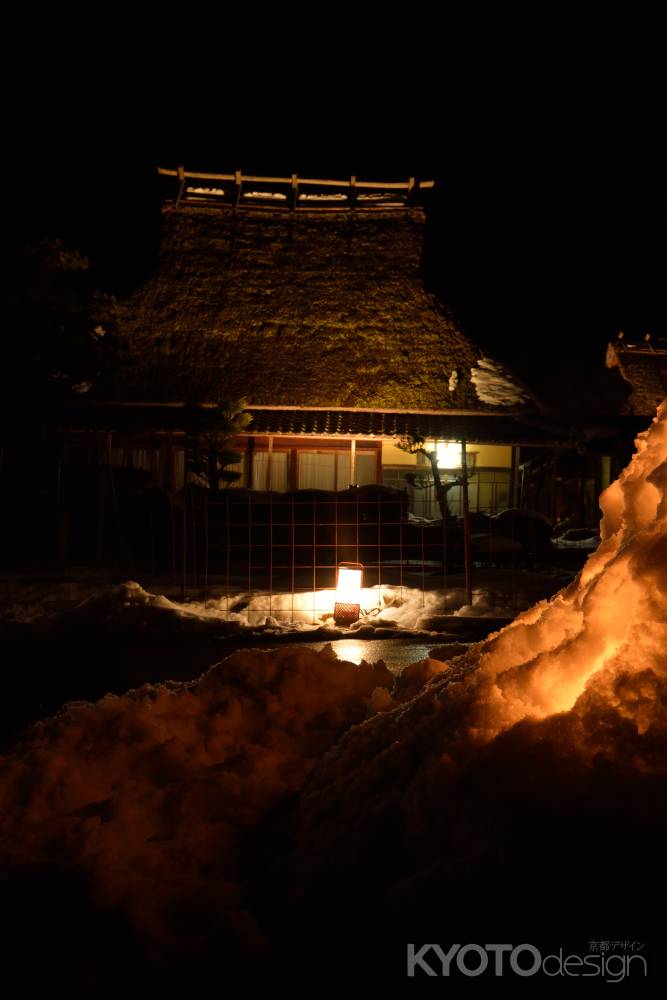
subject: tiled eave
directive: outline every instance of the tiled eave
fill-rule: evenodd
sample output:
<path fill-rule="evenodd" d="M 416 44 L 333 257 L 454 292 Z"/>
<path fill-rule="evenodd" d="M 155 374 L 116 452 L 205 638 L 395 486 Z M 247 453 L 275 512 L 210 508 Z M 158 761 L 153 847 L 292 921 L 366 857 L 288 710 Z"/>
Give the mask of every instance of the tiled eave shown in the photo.
<path fill-rule="evenodd" d="M 253 419 L 246 433 L 255 436 L 273 435 L 286 437 L 391 439 L 406 435 L 417 435 L 428 439 L 457 440 L 466 439 L 469 443 L 510 444 L 538 447 L 566 448 L 588 443 L 598 451 L 619 436 L 630 439 L 643 428 L 645 421 L 627 417 L 606 418 L 596 423 L 588 418 L 563 427 L 532 414 L 485 414 L 458 412 L 399 412 L 346 409 L 256 408 L 249 407 Z M 181 403 L 170 404 L 97 402 L 80 400 L 65 403 L 53 420 L 63 430 L 83 430 L 139 432 L 180 432 L 197 428 L 206 429 L 213 411 L 210 407 L 187 407 Z"/>
<path fill-rule="evenodd" d="M 412 435 L 430 439 L 460 440 L 464 438 L 472 442 L 499 443 L 514 443 L 518 434 L 526 440 L 544 440 L 544 433 L 519 424 L 515 418 L 482 415 L 460 414 L 339 410 L 316 410 L 261 409 L 253 411 L 253 422 L 248 429 L 249 433 L 282 435 L 317 436 L 341 435 L 359 437 L 390 438 Z"/>

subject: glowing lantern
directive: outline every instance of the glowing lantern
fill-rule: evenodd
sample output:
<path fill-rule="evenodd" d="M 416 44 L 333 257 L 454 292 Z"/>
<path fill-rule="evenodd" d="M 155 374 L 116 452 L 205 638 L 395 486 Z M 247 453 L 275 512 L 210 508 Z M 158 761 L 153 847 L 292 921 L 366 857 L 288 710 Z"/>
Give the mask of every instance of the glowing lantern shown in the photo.
<path fill-rule="evenodd" d="M 361 589 L 362 585 L 363 567 L 361 563 L 339 563 L 337 581 L 334 610 L 334 619 L 337 624 L 351 624 L 357 621 L 360 615 Z"/>
<path fill-rule="evenodd" d="M 457 469 L 461 467 L 461 443 L 454 441 L 439 441 L 436 443 L 437 463 L 439 469 Z"/>

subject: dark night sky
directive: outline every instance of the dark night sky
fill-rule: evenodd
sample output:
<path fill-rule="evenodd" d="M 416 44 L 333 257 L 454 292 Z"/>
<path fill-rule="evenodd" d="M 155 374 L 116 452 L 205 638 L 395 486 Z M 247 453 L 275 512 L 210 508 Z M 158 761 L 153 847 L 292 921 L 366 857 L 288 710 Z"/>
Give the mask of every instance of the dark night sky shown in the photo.
<path fill-rule="evenodd" d="M 544 352 L 559 358 L 563 373 L 576 352 L 584 365 L 601 363 L 603 344 L 621 328 L 633 334 L 667 335 L 664 294 L 666 209 L 662 93 L 636 80 L 631 88 L 609 77 L 579 89 L 521 79 L 496 81 L 472 89 L 464 83 L 439 80 L 437 73 L 397 80 L 391 65 L 363 78 L 325 75 L 311 63 L 287 78 L 274 75 L 270 67 L 220 86 L 115 86 L 82 88 L 80 72 L 70 93 L 63 82 L 42 92 L 26 120 L 24 105 L 11 124 L 17 135 L 15 176 L 32 193 L 28 205 L 16 199 L 12 214 L 15 235 L 59 235 L 91 257 L 101 284 L 121 292 L 139 282 L 154 265 L 159 223 L 159 197 L 155 166 L 183 163 L 192 168 L 320 175 L 405 179 L 409 174 L 436 177 L 424 261 L 429 286 L 448 304 L 463 329 L 489 351 L 514 363 L 531 365 Z"/>

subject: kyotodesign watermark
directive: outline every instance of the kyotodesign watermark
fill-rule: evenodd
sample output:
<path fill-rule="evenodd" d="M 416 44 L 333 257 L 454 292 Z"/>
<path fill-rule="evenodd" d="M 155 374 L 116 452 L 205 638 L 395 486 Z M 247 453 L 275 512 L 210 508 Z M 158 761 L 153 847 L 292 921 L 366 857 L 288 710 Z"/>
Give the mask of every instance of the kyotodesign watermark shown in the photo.
<path fill-rule="evenodd" d="M 646 977 L 648 973 L 647 959 L 640 953 L 644 945 L 640 942 L 624 942 L 588 941 L 588 950 L 581 954 L 567 952 L 561 947 L 556 951 L 545 954 L 534 945 L 528 943 L 514 944 L 451 944 L 443 946 L 435 943 L 418 945 L 413 943 L 407 945 L 407 977 L 419 975 L 451 977 L 508 976 L 530 977 L 540 975 L 550 978 L 596 977 L 610 983 L 618 982 L 630 976 Z"/>

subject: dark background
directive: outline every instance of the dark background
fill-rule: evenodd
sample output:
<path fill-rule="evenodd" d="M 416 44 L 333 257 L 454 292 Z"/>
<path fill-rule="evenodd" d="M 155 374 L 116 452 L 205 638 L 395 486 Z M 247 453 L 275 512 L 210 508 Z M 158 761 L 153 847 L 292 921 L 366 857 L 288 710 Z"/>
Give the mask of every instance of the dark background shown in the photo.
<path fill-rule="evenodd" d="M 665 155 L 662 86 L 617 66 L 591 73 L 587 82 L 573 84 L 566 56 L 543 72 L 515 65 L 512 76 L 481 60 L 445 76 L 427 53 L 424 67 L 408 71 L 390 54 L 357 73 L 364 60 L 347 45 L 320 62 L 317 53 L 227 60 L 229 38 L 223 55 L 198 75 L 193 69 L 198 53 L 189 50 L 187 66 L 166 57 L 141 64 L 136 52 L 115 51 L 112 66 L 94 55 L 39 64 L 39 84 L 8 104 L 4 131 L 12 137 L 5 219 L 10 240 L 56 235 L 91 258 L 97 285 L 121 295 L 138 285 L 155 266 L 158 246 L 160 194 L 156 165 L 227 171 L 388 179 L 434 177 L 424 257 L 425 277 L 464 331 L 486 351 L 508 362 L 555 401 L 602 370 L 605 344 L 622 329 L 630 336 L 665 336 Z"/>

